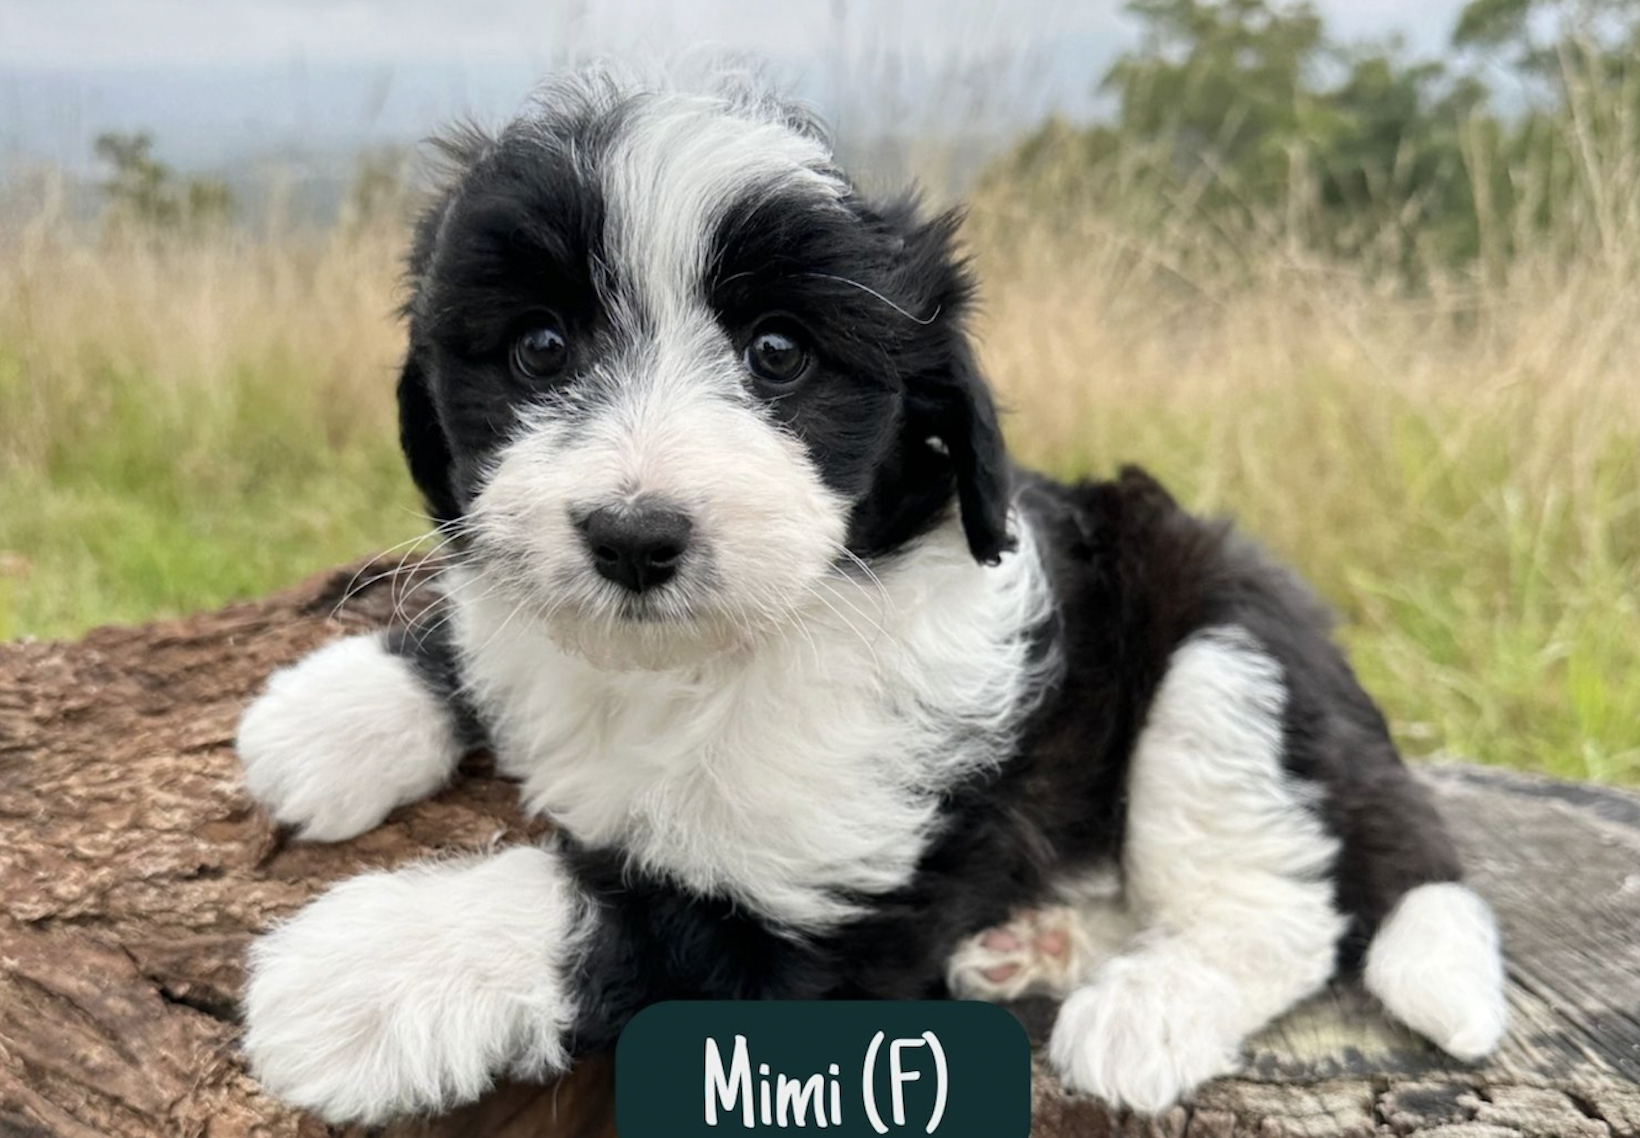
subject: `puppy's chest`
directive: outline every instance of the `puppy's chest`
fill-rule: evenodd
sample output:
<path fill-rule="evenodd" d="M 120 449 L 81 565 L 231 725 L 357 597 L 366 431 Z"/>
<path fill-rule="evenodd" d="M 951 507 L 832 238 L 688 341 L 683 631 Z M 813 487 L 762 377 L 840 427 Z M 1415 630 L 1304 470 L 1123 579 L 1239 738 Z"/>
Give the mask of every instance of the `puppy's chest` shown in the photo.
<path fill-rule="evenodd" d="M 732 896 L 777 919 L 803 925 L 825 924 L 848 915 L 847 894 L 886 892 L 908 881 L 936 825 L 938 792 L 973 767 L 1000 760 L 1000 740 L 975 733 L 954 716 L 877 677 L 839 679 L 781 667 L 687 677 L 644 675 L 614 676 L 538 660 L 534 668 L 500 668 L 480 686 L 503 772 L 522 781 L 526 806 L 549 817 L 584 844 L 620 849 L 644 869 L 706 893 Z"/>
<path fill-rule="evenodd" d="M 522 781 L 525 802 L 586 843 L 621 848 L 647 868 L 707 893 L 735 895 L 785 917 L 819 918 L 842 892 L 881 892 L 904 883 L 918 860 L 935 812 L 932 759 L 942 731 L 889 698 L 848 689 L 808 689 L 786 699 L 739 684 L 718 690 L 649 681 L 633 690 L 589 690 L 540 714 L 516 704 L 500 714 L 503 770 Z"/>

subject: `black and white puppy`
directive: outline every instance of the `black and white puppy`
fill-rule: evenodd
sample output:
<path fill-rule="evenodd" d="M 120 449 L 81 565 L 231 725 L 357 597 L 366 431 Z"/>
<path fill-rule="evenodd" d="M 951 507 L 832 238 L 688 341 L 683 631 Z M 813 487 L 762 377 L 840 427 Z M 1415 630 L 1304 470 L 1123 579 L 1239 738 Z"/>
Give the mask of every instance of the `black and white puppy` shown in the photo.
<path fill-rule="evenodd" d="M 485 744 L 557 832 L 551 844 L 367 875 L 338 886 L 262 939 L 251 954 L 244 1047 L 268 1090 L 332 1120 L 374 1121 L 470 1100 L 503 1072 L 545 1078 L 604 1050 L 638 1009 L 667 998 L 1063 997 L 1050 1055 L 1069 1086 L 1148 1112 L 1234 1067 L 1244 1037 L 1355 966 L 1389 1011 L 1460 1058 L 1489 1052 L 1506 1026 L 1497 935 L 1487 906 L 1461 884 L 1453 847 L 1301 584 L 1221 526 L 1189 517 L 1144 473 L 1067 486 L 1013 470 L 963 328 L 973 283 L 952 249 L 956 220 L 856 193 L 813 120 L 768 96 L 641 89 L 594 75 L 553 85 L 504 132 L 446 141 L 456 173 L 421 223 L 411 263 L 410 346 L 398 392 L 409 468 L 456 550 L 435 619 L 405 631 L 340 640 L 277 675 L 244 717 L 238 741 L 251 793 L 310 840 L 347 839 L 447 782 L 465 750 Z"/>

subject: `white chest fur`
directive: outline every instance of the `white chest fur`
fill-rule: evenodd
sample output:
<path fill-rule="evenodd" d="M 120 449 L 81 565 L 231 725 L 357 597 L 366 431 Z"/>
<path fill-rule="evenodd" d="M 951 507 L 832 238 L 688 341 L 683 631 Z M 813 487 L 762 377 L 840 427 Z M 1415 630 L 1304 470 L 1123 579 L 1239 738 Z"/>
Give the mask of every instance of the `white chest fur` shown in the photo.
<path fill-rule="evenodd" d="M 502 773 L 521 780 L 526 804 L 587 844 L 621 847 L 636 864 L 696 889 L 732 895 L 766 916 L 802 928 L 822 927 L 852 913 L 841 893 L 889 891 L 907 881 L 933 832 L 938 792 L 965 775 L 1004 758 L 1020 712 L 1040 685 L 1028 661 L 1028 634 L 1048 612 L 1048 592 L 1027 532 L 1017 552 L 989 570 L 973 564 L 955 531 L 935 534 L 882 573 L 881 586 L 836 579 L 825 598 L 783 632 L 688 669 L 610 673 L 559 650 L 545 633 L 513 617 L 511 603 L 492 598 L 459 603 L 455 622 L 468 688 L 494 733 Z"/>

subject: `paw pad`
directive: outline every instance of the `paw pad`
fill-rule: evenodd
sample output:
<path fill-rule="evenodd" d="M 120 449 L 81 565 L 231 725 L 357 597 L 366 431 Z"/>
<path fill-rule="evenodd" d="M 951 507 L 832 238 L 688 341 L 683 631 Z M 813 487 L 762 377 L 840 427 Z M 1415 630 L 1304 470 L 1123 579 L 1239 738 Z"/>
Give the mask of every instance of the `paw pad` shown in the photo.
<path fill-rule="evenodd" d="M 1032 992 L 1059 994 L 1072 982 L 1075 914 L 1070 908 L 1060 906 L 1019 913 L 1008 924 L 987 930 L 964 943 L 952 957 L 948 978 L 953 991 L 962 996 L 993 1001 L 1011 1000 Z"/>

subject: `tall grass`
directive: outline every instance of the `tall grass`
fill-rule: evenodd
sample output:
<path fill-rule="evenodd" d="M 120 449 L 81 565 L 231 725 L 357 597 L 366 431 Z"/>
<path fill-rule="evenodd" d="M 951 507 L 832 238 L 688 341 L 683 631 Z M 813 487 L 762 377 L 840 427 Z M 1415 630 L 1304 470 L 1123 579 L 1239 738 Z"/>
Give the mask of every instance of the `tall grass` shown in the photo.
<path fill-rule="evenodd" d="M 1550 225 L 1541 200 L 1527 193 L 1516 213 L 1482 210 L 1482 225 L 1508 253 L 1460 270 L 1432 259 L 1409 267 L 1404 233 L 1343 259 L 1316 252 L 1301 155 L 1294 155 L 1293 190 L 1277 210 L 1205 213 L 1193 188 L 1159 175 L 1161 156 L 1132 153 L 1091 168 L 1070 141 L 980 193 L 970 229 L 991 298 L 984 353 L 993 377 L 1013 407 L 1013 444 L 1024 457 L 1056 472 L 1102 471 L 1129 458 L 1147 464 L 1195 508 L 1234 515 L 1276 553 L 1298 565 L 1342 614 L 1342 636 L 1410 753 L 1455 752 L 1510 766 L 1607 781 L 1640 782 L 1640 197 L 1634 193 L 1636 160 L 1633 131 L 1604 130 L 1600 146 L 1576 135 L 1551 155 L 1555 168 L 1492 168 L 1483 150 L 1473 152 L 1475 184 L 1557 182 Z M 1572 103 L 1579 122 L 1614 110 Z"/>
<path fill-rule="evenodd" d="M 395 445 L 392 393 L 399 337 L 392 315 L 402 233 L 397 226 L 350 227 L 332 232 L 260 234 L 225 228 L 159 235 L 126 229 L 97 235 L 67 222 L 49 192 L 29 223 L 0 234 L 0 636 L 66 636 L 101 623 L 135 621 L 250 597 L 335 562 L 382 548 L 423 527 Z"/>
<path fill-rule="evenodd" d="M 1297 564 L 1341 611 L 1343 636 L 1410 753 L 1453 751 L 1496 763 L 1600 780 L 1640 782 L 1640 379 L 1640 209 L 1607 155 L 1581 168 L 1583 211 L 1568 206 L 1548 234 L 1506 215 L 1485 222 L 1515 234 L 1505 259 L 1464 273 L 1431 266 L 1411 285 L 1398 258 L 1336 260 L 1306 250 L 1302 178 L 1281 210 L 1231 223 L 1200 213 L 1187 198 L 1149 197 L 1158 181 L 1121 166 L 1101 170 L 1049 153 L 1025 175 L 988 183 L 974 199 L 968 235 L 985 288 L 981 354 L 1009 409 L 1009 434 L 1021 458 L 1062 475 L 1101 474 L 1128 460 L 1149 465 L 1193 508 L 1231 513 L 1278 554 Z M 401 334 L 393 317 L 402 226 L 360 223 L 321 233 L 220 229 L 184 236 L 91 233 L 66 221 L 47 195 L 24 225 L 0 229 L 0 636 L 69 636 L 100 622 L 140 620 L 247 597 L 417 534 L 422 527 L 394 445 L 392 387 Z"/>

